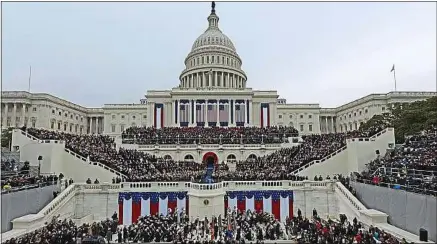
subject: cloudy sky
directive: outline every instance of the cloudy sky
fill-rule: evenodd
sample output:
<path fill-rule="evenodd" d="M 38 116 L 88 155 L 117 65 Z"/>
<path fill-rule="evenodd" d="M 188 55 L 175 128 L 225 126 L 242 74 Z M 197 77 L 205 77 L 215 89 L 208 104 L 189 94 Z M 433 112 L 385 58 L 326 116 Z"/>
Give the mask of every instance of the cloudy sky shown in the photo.
<path fill-rule="evenodd" d="M 280 96 L 286 98 L 288 103 L 319 103 L 324 107 L 334 107 L 372 93 L 386 93 L 394 90 L 393 74 L 389 71 L 395 63 L 398 91 L 436 91 L 436 3 L 292 3 L 249 3 L 217 2 L 216 9 L 220 19 L 219 25 L 223 32 L 230 37 L 243 61 L 243 68 L 248 76 L 248 86 L 257 89 L 278 90 Z M 178 85 L 178 77 L 184 67 L 183 62 L 195 39 L 206 29 L 210 6 L 210 2 L 164 3 L 153 2 L 121 3 L 2 3 L 2 90 L 28 90 L 29 65 L 33 65 L 31 92 L 46 92 L 85 106 L 101 106 L 106 103 L 137 103 L 149 89 L 169 89 Z"/>

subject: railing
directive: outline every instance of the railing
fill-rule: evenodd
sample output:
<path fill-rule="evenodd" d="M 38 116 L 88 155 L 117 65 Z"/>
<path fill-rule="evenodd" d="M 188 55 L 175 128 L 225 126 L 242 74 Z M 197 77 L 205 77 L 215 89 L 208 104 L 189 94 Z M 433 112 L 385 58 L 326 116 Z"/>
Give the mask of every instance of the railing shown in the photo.
<path fill-rule="evenodd" d="M 429 195 L 437 197 L 437 191 L 423 188 L 420 188 L 412 186 L 397 184 L 395 183 L 379 182 L 376 184 L 372 182 L 374 181 L 363 179 L 356 179 L 358 180 L 354 180 L 354 182 L 367 184 L 375 186 L 384 187 L 390 188 L 396 190 L 400 190 L 417 193 L 422 194 Z"/>
<path fill-rule="evenodd" d="M 42 140 L 35 137 L 24 131 L 20 130 L 21 134 L 39 143 L 43 143 L 52 144 L 52 143 L 59 144 L 65 144 L 65 141 L 61 140 Z M 124 174 L 105 165 L 99 162 L 94 162 L 90 161 L 89 164 L 95 165 L 103 168 L 113 173 L 122 178 L 124 178 L 128 177 Z M 67 148 L 64 148 L 65 152 L 66 152 L 75 157 L 85 162 L 87 162 L 86 158 L 78 154 Z"/>
<path fill-rule="evenodd" d="M 127 178 L 127 176 L 122 173 L 111 168 L 99 162 L 97 162 L 89 161 L 90 166 L 91 165 L 95 165 L 104 168 L 104 169 L 109 171 L 112 173 L 113 173 L 122 178 Z M 84 157 L 76 153 L 69 149 L 65 148 L 64 147 L 65 152 L 69 153 L 71 155 L 87 163 L 89 163 L 88 162 L 87 158 Z"/>
<path fill-rule="evenodd" d="M 348 201 L 353 208 L 357 215 L 359 215 L 359 212 L 357 211 L 363 210 L 367 210 L 367 208 L 354 196 L 353 195 L 341 182 L 336 182 L 336 188 Z"/>
<path fill-rule="evenodd" d="M 170 149 L 168 150 L 193 149 L 200 149 L 198 150 L 207 149 L 243 149 L 247 148 L 254 149 L 261 149 L 266 148 L 277 149 L 281 148 L 281 144 L 273 143 L 271 144 L 169 144 L 147 145 L 138 145 L 138 149 L 143 149 L 141 150 L 147 149 L 152 150 L 150 149 L 157 150 L 163 150 Z"/>
<path fill-rule="evenodd" d="M 400 174 L 401 176 L 405 175 L 415 177 L 413 178 L 420 177 L 428 177 L 432 176 L 437 177 L 437 171 L 429 170 L 421 170 L 406 168 L 400 167 L 402 168 L 390 167 L 379 167 L 374 173 L 383 171 L 382 172 L 383 174 L 387 174 L 391 175 L 396 174 Z"/>
<path fill-rule="evenodd" d="M 222 132 L 218 131 L 213 136 L 200 137 L 196 136 L 192 137 L 188 137 L 180 136 L 176 131 L 170 138 L 166 137 L 146 138 L 143 139 L 139 138 L 137 139 L 136 135 L 132 134 L 124 135 L 122 137 L 122 143 L 125 144 L 152 145 L 168 145 L 187 144 L 185 143 L 194 144 L 244 144 L 248 145 L 257 144 L 280 144 L 286 142 L 290 137 L 294 138 L 299 137 L 299 133 L 269 133 L 265 135 L 256 134 L 252 136 L 242 136 L 227 137 L 219 135 Z"/>
<path fill-rule="evenodd" d="M 20 129 L 15 129 L 18 130 L 19 130 L 21 134 L 25 136 L 30 139 L 39 143 L 45 143 L 49 144 L 52 143 L 61 144 L 65 144 L 65 141 L 61 140 L 53 140 L 39 139 L 36 137 L 28 133 L 27 132 Z"/>
<path fill-rule="evenodd" d="M 330 180 L 320 181 L 294 181 L 285 180 L 281 181 L 225 181 L 213 184 L 207 184 L 187 182 L 124 182 L 120 183 L 120 190 L 137 192 L 140 191 L 188 191 L 192 189 L 205 191 L 221 189 L 225 190 L 242 190 L 240 191 L 259 189 L 276 189 L 305 188 L 312 188 L 316 187 L 318 188 L 322 187 L 323 188 L 330 187 L 335 181 Z"/>
<path fill-rule="evenodd" d="M 333 153 L 319 160 L 314 160 L 304 165 L 292 172 L 292 174 L 296 174 L 301 171 L 315 164 L 323 162 L 333 157 L 343 151 L 347 149 L 347 145 L 346 145 Z M 387 128 L 383 130 L 368 138 L 356 138 L 348 139 L 346 140 L 356 141 L 354 140 L 361 141 L 369 141 L 373 140 L 378 137 L 385 133 L 387 131 L 391 131 L 394 129 L 392 128 Z"/>
<path fill-rule="evenodd" d="M 314 160 L 308 163 L 293 171 L 292 174 L 296 174 L 305 169 L 315 164 L 317 164 L 325 161 L 333 157 L 343 151 L 347 149 L 347 146 L 345 146 L 332 153 L 319 160 Z"/>
<path fill-rule="evenodd" d="M 2 189 L 1 192 L 2 195 L 20 191 L 23 191 L 31 189 L 39 188 L 47 186 L 55 185 L 59 182 L 57 181 L 48 181 L 46 182 L 34 184 L 31 184 L 18 187 L 13 187 L 9 189 Z"/>

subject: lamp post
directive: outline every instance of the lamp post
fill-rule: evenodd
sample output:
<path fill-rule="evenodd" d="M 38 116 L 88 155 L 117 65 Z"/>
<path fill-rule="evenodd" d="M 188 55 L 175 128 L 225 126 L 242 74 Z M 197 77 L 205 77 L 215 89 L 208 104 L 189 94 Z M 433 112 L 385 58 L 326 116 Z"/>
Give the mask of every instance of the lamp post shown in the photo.
<path fill-rule="evenodd" d="M 38 156 L 38 163 L 39 161 L 38 170 L 38 177 L 40 177 L 41 171 L 41 160 L 43 159 L 42 156 Z"/>
<path fill-rule="evenodd" d="M 264 144 L 263 140 L 264 136 L 262 133 L 261 138 L 262 136 L 262 142 L 260 143 Z"/>
<path fill-rule="evenodd" d="M 221 146 L 222 142 L 222 134 L 220 134 L 219 139 L 220 139 L 219 143 Z"/>

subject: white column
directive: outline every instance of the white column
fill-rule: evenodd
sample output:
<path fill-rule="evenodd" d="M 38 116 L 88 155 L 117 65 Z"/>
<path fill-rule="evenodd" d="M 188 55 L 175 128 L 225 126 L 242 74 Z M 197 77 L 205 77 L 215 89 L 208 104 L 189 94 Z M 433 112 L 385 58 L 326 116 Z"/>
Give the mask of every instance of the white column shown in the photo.
<path fill-rule="evenodd" d="M 208 87 L 212 87 L 212 73 L 210 72 L 208 72 L 208 78 L 209 76 L 208 80 L 208 84 L 209 82 Z"/>
<path fill-rule="evenodd" d="M 22 126 L 26 125 L 25 124 L 25 117 L 26 113 L 25 115 L 26 108 L 26 104 L 23 103 L 22 106 Z"/>
<path fill-rule="evenodd" d="M 245 104 L 244 109 L 244 126 L 248 125 L 247 124 L 247 102 L 248 101 L 244 100 Z"/>
<path fill-rule="evenodd" d="M 227 83 L 226 81 L 227 85 L 228 89 L 230 86 L 230 74 L 228 71 L 227 76 Z M 229 103 L 229 105 L 230 105 L 230 104 Z"/>
<path fill-rule="evenodd" d="M 193 100 L 194 106 L 194 126 L 197 126 L 197 118 L 196 117 L 197 112 L 196 108 L 197 110 L 196 105 L 196 100 Z"/>
<path fill-rule="evenodd" d="M 180 121 L 180 107 L 181 103 L 180 105 L 180 100 L 176 100 L 179 102 L 177 104 L 175 114 L 177 110 L 176 121 L 176 126 L 179 126 L 180 122 L 179 119 Z"/>
<path fill-rule="evenodd" d="M 228 102 L 227 107 L 228 105 L 228 114 L 229 112 L 228 117 L 228 128 L 231 124 L 231 105 L 230 107 L 231 103 L 230 104 L 231 100 L 229 98 Z"/>
<path fill-rule="evenodd" d="M 12 127 L 15 127 L 16 123 L 16 115 L 17 105 L 15 102 L 13 105 L 13 112 L 12 123 Z"/>
<path fill-rule="evenodd" d="M 5 125 L 7 124 L 8 107 L 9 107 L 7 102 L 6 104 L 5 102 L 5 112 L 4 117 L 6 118 Z"/>
<path fill-rule="evenodd" d="M 205 115 L 205 127 L 208 127 L 208 100 L 205 100 L 205 111 L 204 109 Z"/>
<path fill-rule="evenodd" d="M 224 72 L 221 72 L 221 81 L 220 86 L 223 87 L 224 87 Z"/>
<path fill-rule="evenodd" d="M 89 134 L 92 134 L 92 118 L 94 117 L 90 117 L 89 128 Z"/>
<path fill-rule="evenodd" d="M 217 106 L 216 104 L 217 108 L 217 112 L 216 110 L 217 114 L 217 118 L 216 125 L 219 126 L 220 126 L 219 111 L 219 100 L 217 100 Z"/>
<path fill-rule="evenodd" d="M 202 79 L 201 83 L 202 87 L 206 87 L 206 77 L 205 72 L 202 72 Z"/>
<path fill-rule="evenodd" d="M 326 133 L 329 133 L 328 124 L 328 116 L 325 116 L 325 127 Z"/>
<path fill-rule="evenodd" d="M 99 134 L 99 117 L 94 118 L 96 119 L 95 131 L 97 131 L 94 133 Z M 129 127 L 129 126 L 130 125 L 126 126 Z"/>
<path fill-rule="evenodd" d="M 334 120 L 333 118 L 335 117 L 331 117 L 331 129 L 332 133 L 335 133 L 335 129 Z"/>
<path fill-rule="evenodd" d="M 233 116 L 233 121 L 232 125 L 233 125 L 237 124 L 235 122 L 235 100 L 233 100 L 232 112 Z"/>
<path fill-rule="evenodd" d="M 215 73 L 215 82 L 214 80 L 215 84 L 215 87 L 218 87 L 219 86 L 218 81 L 218 72 L 217 71 L 213 72 Z"/>
<path fill-rule="evenodd" d="M 250 99 L 249 102 L 249 117 L 248 126 L 253 123 L 252 105 L 252 101 Z"/>

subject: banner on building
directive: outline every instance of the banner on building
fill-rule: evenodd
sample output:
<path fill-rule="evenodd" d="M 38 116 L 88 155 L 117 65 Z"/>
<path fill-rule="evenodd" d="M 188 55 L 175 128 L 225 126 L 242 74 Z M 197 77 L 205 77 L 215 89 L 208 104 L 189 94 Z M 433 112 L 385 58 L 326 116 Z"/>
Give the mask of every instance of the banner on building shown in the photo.
<path fill-rule="evenodd" d="M 261 127 L 269 127 L 270 125 L 270 117 L 269 104 L 267 103 L 262 103 L 261 106 Z"/>
<path fill-rule="evenodd" d="M 154 126 L 155 128 L 160 129 L 164 127 L 164 111 L 163 104 L 155 104 L 154 115 Z"/>
<path fill-rule="evenodd" d="M 120 225 L 129 225 L 136 222 L 140 216 L 159 215 L 167 215 L 173 213 L 177 209 L 179 214 L 184 210 L 188 215 L 189 198 L 186 192 L 150 192 L 132 193 L 128 192 L 126 193 L 119 193 L 118 205 L 119 203 L 118 216 Z"/>
<path fill-rule="evenodd" d="M 249 210 L 257 212 L 267 212 L 273 214 L 276 219 L 282 222 L 286 220 L 287 217 L 293 217 L 293 191 L 289 190 L 283 190 L 271 191 L 267 190 L 265 191 L 259 190 L 261 191 L 230 191 L 226 193 L 225 200 L 225 209 L 230 209 L 232 210 L 237 209 L 237 211 L 245 211 Z"/>

